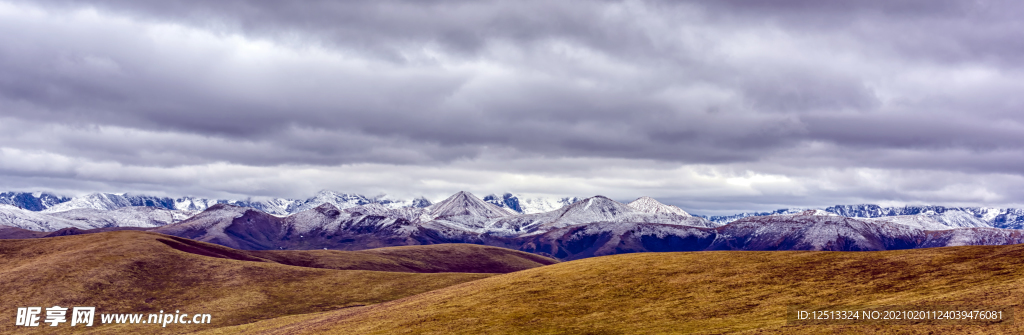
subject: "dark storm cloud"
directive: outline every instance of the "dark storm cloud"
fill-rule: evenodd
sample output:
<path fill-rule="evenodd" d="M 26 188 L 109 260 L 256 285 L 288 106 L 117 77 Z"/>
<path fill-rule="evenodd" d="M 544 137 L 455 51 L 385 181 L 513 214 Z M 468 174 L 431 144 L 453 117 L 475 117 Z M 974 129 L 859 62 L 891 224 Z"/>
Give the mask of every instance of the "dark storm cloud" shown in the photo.
<path fill-rule="evenodd" d="M 653 4 L 640 10 L 625 4 L 590 2 L 335 2 L 176 1 L 172 2 L 99 1 L 91 2 L 60 2 L 66 7 L 89 5 L 117 13 L 141 14 L 156 20 L 179 22 L 280 40 L 295 35 L 354 51 L 414 48 L 436 42 L 459 59 L 488 58 L 482 50 L 491 41 L 510 41 L 533 59 L 508 65 L 517 70 L 541 72 L 539 78 L 513 78 L 474 93 L 475 108 L 455 109 L 443 102 L 474 78 L 468 76 L 400 73 L 390 78 L 367 72 L 336 73 L 349 79 L 320 79 L 331 86 L 291 89 L 288 84 L 314 74 L 310 68 L 284 73 L 217 73 L 226 79 L 203 75 L 219 65 L 160 53 L 157 46 L 127 31 L 52 32 L 43 27 L 27 37 L 35 50 L 20 50 L 4 58 L 9 73 L 1 91 L 9 99 L 38 106 L 26 112 L 41 118 L 85 121 L 251 139 L 269 139 L 288 125 L 436 143 L 445 147 L 472 144 L 507 146 L 550 155 L 618 156 L 701 161 L 758 159 L 755 152 L 770 153 L 773 148 L 788 146 L 809 134 L 798 126 L 827 118 L 832 111 L 873 111 L 880 106 L 864 77 L 786 59 L 767 59 L 765 64 L 703 58 L 699 49 L 728 41 L 697 45 L 659 42 L 643 27 L 645 20 L 667 21 L 688 17 L 722 31 L 750 30 L 766 24 L 798 37 L 805 32 L 785 29 L 806 24 L 801 18 L 832 17 L 840 28 L 862 25 L 901 28 L 894 38 L 867 39 L 862 35 L 833 31 L 842 48 L 871 57 L 885 52 L 870 49 L 875 44 L 901 44 L 899 34 L 917 34 L 944 23 L 960 23 L 966 16 L 998 12 L 990 7 L 952 2 L 893 2 L 829 4 L 802 1 L 714 3 L 704 8 L 690 4 Z M 542 46 L 543 41 L 564 39 L 616 62 L 638 67 L 643 72 L 620 79 L 587 69 L 561 69 L 572 79 L 590 79 L 605 87 L 575 87 L 556 73 L 531 63 L 566 62 Z M 733 92 L 738 106 L 677 106 L 648 98 L 660 88 L 707 83 Z M 61 49 L 113 55 L 119 75 L 104 76 L 82 71 L 83 66 L 102 67 L 104 59 L 74 59 L 75 55 L 49 53 Z M 872 130 L 869 138 L 841 134 L 827 139 L 854 144 L 886 137 L 885 129 L 857 127 L 857 123 L 870 123 L 876 116 L 853 119 L 845 129 Z M 726 125 L 705 115 L 707 111 L 725 113 L 730 119 Z M 886 20 L 894 17 L 924 24 L 916 28 Z M 729 39 L 729 35 L 712 32 L 700 37 Z M 416 66 L 400 62 L 394 65 L 399 71 Z M 69 46 L 65 34 L 82 38 Z M 239 90 L 223 89 L 224 85 L 243 85 Z M 705 152 L 724 150 L 731 154 L 716 155 Z M 386 64 L 400 56 L 380 58 Z M 890 144 L 901 147 L 906 141 L 896 140 Z M 981 31 L 1000 24 L 982 24 Z M 690 29 L 670 24 L 667 28 Z"/>
<path fill-rule="evenodd" d="M 38 151 L 80 160 L 165 168 L 225 163 L 241 166 L 392 164 L 435 167 L 491 159 L 532 174 L 544 169 L 509 160 L 592 159 L 620 164 L 731 164 L 818 184 L 829 177 L 809 177 L 811 170 L 776 168 L 794 162 L 804 169 L 857 168 L 1022 175 L 1014 157 L 1024 156 L 1024 100 L 1017 92 L 1024 91 L 1022 5 L 1009 1 L 363 1 L 57 1 L 0 2 L 0 30 L 20 33 L 0 35 L 0 137 L 14 158 Z M 905 194 L 900 191 L 853 190 L 859 194 Z"/>

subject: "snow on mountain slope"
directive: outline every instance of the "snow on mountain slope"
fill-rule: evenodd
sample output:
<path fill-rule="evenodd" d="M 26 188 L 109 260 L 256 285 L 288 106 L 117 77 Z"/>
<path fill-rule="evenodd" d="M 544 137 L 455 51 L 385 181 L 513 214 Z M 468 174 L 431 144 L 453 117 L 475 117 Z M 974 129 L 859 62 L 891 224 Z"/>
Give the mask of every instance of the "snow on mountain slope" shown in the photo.
<path fill-rule="evenodd" d="M 1012 229 L 1024 229 L 1024 209 L 1014 208 L 999 209 L 987 208 L 983 217 L 986 218 L 986 221 L 991 223 L 993 227 Z"/>
<path fill-rule="evenodd" d="M 563 227 L 540 234 L 525 235 L 518 238 L 516 247 L 520 250 L 567 260 L 624 253 L 647 252 L 686 251 L 705 250 L 718 234 L 715 229 L 679 225 L 642 223 L 596 222 L 589 224 Z"/>
<path fill-rule="evenodd" d="M 361 195 L 340 193 L 328 190 L 324 190 L 317 193 L 314 197 L 301 201 L 297 201 L 287 208 L 287 213 L 293 214 L 311 209 L 321 205 L 325 203 L 329 203 L 339 209 L 343 209 L 372 204 L 377 204 L 387 208 L 397 208 L 412 207 L 419 208 L 431 205 L 429 201 L 423 198 L 418 198 L 411 200 L 396 200 L 384 195 L 371 198 Z"/>
<path fill-rule="evenodd" d="M 750 217 L 738 220 L 719 228 L 714 248 L 729 250 L 837 250 L 850 251 L 904 249 L 913 247 L 917 239 L 923 232 L 912 227 L 884 222 L 869 222 L 840 216 L 835 214 L 823 215 L 814 211 L 807 211 L 799 214 Z"/>
<path fill-rule="evenodd" d="M 978 245 L 998 245 L 1017 244 L 1024 243 L 1024 230 L 1012 229 L 990 228 L 956 228 L 952 229 L 935 231 L 929 231 L 928 239 L 917 247 L 936 247 L 955 246 Z"/>
<path fill-rule="evenodd" d="M 397 236 L 408 237 L 413 229 L 409 229 L 410 223 L 402 219 L 380 215 L 392 210 L 379 204 L 372 204 L 350 208 L 342 210 L 329 203 L 324 203 L 318 207 L 292 215 L 284 219 L 282 223 L 289 234 L 294 235 L 298 234 L 302 239 L 311 234 L 346 235 L 358 235 L 362 234 L 382 236 L 389 238 Z M 375 210 L 381 211 L 377 213 L 369 213 Z"/>
<path fill-rule="evenodd" d="M 340 226 L 340 222 L 351 217 L 350 213 L 339 210 L 335 205 L 329 203 L 325 203 L 314 208 L 291 215 L 285 218 L 284 221 L 288 222 L 288 226 L 296 233 L 301 234 L 307 234 L 317 229 L 326 230 L 338 230 Z"/>
<path fill-rule="evenodd" d="M 48 214 L 51 216 L 81 223 L 84 226 L 101 228 L 110 227 L 157 227 L 175 223 L 185 220 L 195 215 L 198 211 L 184 211 L 163 209 L 146 206 L 133 206 L 120 208 L 113 210 L 103 210 L 87 208 L 82 208 Z"/>
<path fill-rule="evenodd" d="M 427 213 L 432 219 L 457 216 L 476 216 L 490 219 L 511 216 L 513 212 L 484 201 L 480 199 L 468 192 L 461 191 L 444 200 L 427 208 Z"/>
<path fill-rule="evenodd" d="M 837 251 L 882 250 L 969 245 L 1000 245 L 1024 243 L 1024 230 L 989 228 L 959 228 L 944 230 L 923 230 L 904 225 L 882 222 L 873 222 L 814 211 L 806 211 L 798 214 L 748 217 L 717 228 L 706 228 L 664 224 L 601 222 L 557 228 L 540 234 L 526 234 L 516 237 L 510 246 L 521 250 L 568 260 L 605 255 L 639 252 L 722 250 L 832 250 Z"/>
<path fill-rule="evenodd" d="M 805 208 L 786 208 L 784 209 L 779 209 L 769 212 L 745 212 L 731 215 L 717 216 L 699 216 L 719 225 L 724 225 L 746 217 L 778 215 L 795 214 L 808 210 Z"/>
<path fill-rule="evenodd" d="M 70 201 L 71 198 L 59 196 L 53 194 L 40 192 L 36 193 L 20 192 L 4 192 L 0 194 L 0 204 L 5 204 L 31 211 L 40 211 L 66 201 Z"/>
<path fill-rule="evenodd" d="M 700 217 L 685 216 L 675 213 L 649 213 L 637 210 L 603 196 L 596 196 L 581 200 L 558 210 L 544 213 L 521 215 L 500 219 L 490 224 L 488 228 L 492 234 L 516 235 L 521 234 L 538 234 L 553 230 L 570 226 L 600 222 L 673 224 L 677 225 L 703 227 L 717 226 Z"/>
<path fill-rule="evenodd" d="M 286 216 L 294 213 L 288 210 L 295 207 L 300 200 L 281 198 L 270 198 L 257 200 L 251 199 L 232 201 L 226 201 L 226 203 L 238 206 L 253 208 L 276 216 Z"/>
<path fill-rule="evenodd" d="M 328 203 L 282 218 L 249 208 L 217 204 L 189 219 L 157 228 L 153 231 L 243 249 L 257 250 L 278 249 L 328 249 L 354 250 L 390 246 L 444 243 L 477 243 L 511 248 L 569 259 L 630 252 L 720 250 L 884 250 L 955 245 L 1007 244 L 1024 242 L 1024 231 L 992 228 L 958 228 L 942 230 L 921 229 L 937 221 L 918 223 L 918 227 L 881 220 L 848 218 L 821 210 L 808 210 L 790 214 L 748 217 L 720 227 L 698 217 L 685 217 L 648 199 L 628 205 L 600 196 L 591 197 L 551 212 L 516 215 L 465 192 L 460 192 L 441 202 L 425 208 L 390 208 L 378 202 L 342 209 Z M 893 220 L 920 220 L 928 217 L 918 215 Z M 13 209 L 40 215 L 8 206 L 7 210 Z"/>
<path fill-rule="evenodd" d="M 290 231 L 303 233 L 298 238 L 308 240 L 308 245 L 325 246 L 335 249 L 355 250 L 389 246 L 446 243 L 478 243 L 479 239 L 473 229 L 457 220 L 470 220 L 478 217 L 460 215 L 443 217 L 432 221 L 419 221 L 429 209 L 412 207 L 396 208 L 388 208 L 380 204 L 371 204 L 340 210 L 328 203 L 311 210 L 302 212 L 284 219 L 284 223 Z M 293 241 L 295 233 L 291 233 Z"/>
<path fill-rule="evenodd" d="M 650 197 L 645 196 L 637 199 L 627 204 L 627 206 L 637 211 L 652 214 L 666 214 L 668 215 L 673 214 L 685 217 L 690 217 L 691 215 L 677 206 L 672 206 L 666 205 Z"/>
<path fill-rule="evenodd" d="M 533 198 L 522 198 L 519 202 L 522 208 L 522 213 L 526 214 L 553 211 L 572 204 L 580 200 L 580 198 L 574 197 L 550 198 L 545 198 L 535 197 Z"/>
<path fill-rule="evenodd" d="M 194 239 L 205 242 L 215 243 L 235 248 L 238 244 L 232 242 L 232 237 L 225 233 L 225 230 L 234 223 L 234 220 L 243 216 L 249 212 L 257 212 L 254 209 L 223 204 L 218 204 L 210 207 L 189 219 L 173 224 L 163 226 L 154 230 L 155 232 Z"/>
<path fill-rule="evenodd" d="M 341 209 L 370 204 L 378 204 L 390 208 L 415 207 L 425 207 L 431 205 L 428 200 L 421 198 L 410 200 L 395 200 L 385 196 L 370 198 L 361 195 L 345 194 L 325 190 L 308 199 L 302 200 L 282 198 L 274 198 L 234 200 L 212 199 L 187 196 L 175 199 L 171 198 L 129 194 L 95 193 L 72 198 L 67 201 L 42 209 L 48 213 L 52 213 L 84 208 L 102 210 L 114 210 L 120 208 L 136 206 L 150 206 L 164 209 L 194 211 L 201 211 L 218 204 L 226 204 L 257 209 L 266 213 L 278 216 L 286 216 L 317 207 L 322 204 L 329 203 Z M 5 201 L 0 197 L 0 202 Z"/>
<path fill-rule="evenodd" d="M 630 214 L 637 213 L 632 208 L 613 200 L 603 196 L 593 196 L 566 207 L 560 216 L 555 221 L 566 225 L 590 222 L 613 221 L 619 221 Z"/>
<path fill-rule="evenodd" d="M 988 222 L 986 222 L 981 218 L 971 213 L 964 211 L 946 211 L 942 213 L 933 213 L 929 212 L 922 215 L 924 215 L 933 218 L 947 226 L 960 228 L 961 227 L 994 227 Z"/>
<path fill-rule="evenodd" d="M 860 220 L 870 222 L 885 222 L 903 225 L 923 230 L 943 230 L 957 228 L 946 225 L 932 217 L 921 215 L 902 215 L 898 216 L 891 216 L 872 218 L 859 218 Z"/>
<path fill-rule="evenodd" d="M 572 204 L 580 199 L 576 197 L 563 197 L 559 198 L 547 197 L 526 197 L 510 193 L 505 193 L 500 196 L 493 194 L 484 197 L 483 200 L 499 207 L 505 208 L 513 212 L 521 214 L 533 214 L 547 212 L 559 209 L 563 207 Z"/>
<path fill-rule="evenodd" d="M 923 206 L 884 207 L 871 204 L 860 205 L 836 205 L 824 209 L 825 211 L 847 217 L 857 218 L 876 219 L 900 216 L 905 218 L 889 219 L 883 219 L 882 221 L 916 226 L 923 225 L 932 229 L 944 229 L 940 226 L 955 227 L 987 227 L 1017 229 L 1024 229 L 1024 209 L 1008 208 L 965 207 Z M 797 213 L 806 209 L 790 208 L 767 212 L 753 212 L 722 216 L 706 216 L 708 220 L 721 224 L 725 224 L 746 217 Z"/>
<path fill-rule="evenodd" d="M 296 213 L 308 210 L 319 206 L 326 203 L 330 204 L 339 209 L 343 209 L 373 203 L 373 201 L 365 196 L 333 192 L 333 191 L 324 190 L 317 193 L 314 197 L 295 203 L 292 207 L 287 210 L 291 213 Z"/>
<path fill-rule="evenodd" d="M 173 198 L 131 194 L 95 193 L 72 198 L 62 197 L 46 193 L 6 192 L 0 194 L 0 204 L 7 204 L 32 211 L 52 213 L 84 208 L 100 210 L 114 210 L 120 208 L 144 206 L 175 210 L 201 211 L 217 204 L 229 204 L 257 209 L 270 214 L 282 217 L 313 208 L 328 202 L 341 210 L 376 203 L 388 209 L 429 207 L 431 203 L 422 197 L 410 200 L 394 200 L 386 196 L 371 197 L 327 191 L 322 191 L 306 200 L 278 198 L 230 200 L 189 197 Z M 862 218 L 877 218 L 901 216 L 906 218 L 883 219 L 883 221 L 931 229 L 945 229 L 942 227 L 984 227 L 1024 229 L 1024 209 L 1007 208 L 923 206 L 885 207 L 868 205 L 839 205 L 826 208 L 826 211 L 849 217 Z M 483 200 L 512 213 L 529 214 L 541 214 L 557 210 L 577 202 L 579 198 L 526 197 L 509 193 L 500 196 L 491 194 Z M 746 217 L 797 213 L 805 209 L 791 208 L 768 212 L 744 213 L 725 216 L 700 216 L 719 226 Z M 661 208 L 661 214 L 674 212 L 680 215 L 687 212 L 672 206 L 665 207 L 653 199 L 645 197 L 633 202 L 631 208 L 640 212 L 650 211 L 642 208 L 644 203 L 650 203 L 651 208 Z M 469 221 L 468 225 L 478 225 Z"/>
<path fill-rule="evenodd" d="M 861 205 L 837 205 L 825 209 L 830 212 L 849 217 L 866 218 L 875 218 L 912 215 L 929 217 L 944 225 L 951 227 L 989 227 L 1019 229 L 1024 228 L 1024 210 L 1012 208 L 1003 209 L 982 207 L 955 207 L 915 205 L 899 207 L 883 207 L 871 204 L 863 204 Z"/>
<path fill-rule="evenodd" d="M 5 204 L 0 204 L 0 225 L 15 227 L 28 230 L 43 232 L 50 232 L 66 228 L 76 228 L 85 229 L 100 228 L 78 222 L 55 217 L 41 213 L 27 210 Z"/>
<path fill-rule="evenodd" d="M 392 246 L 445 243 L 467 243 L 480 242 L 474 234 L 463 229 L 449 229 L 444 227 L 428 228 L 424 225 L 399 218 L 363 213 L 373 210 L 388 210 L 378 203 L 342 210 L 328 202 L 317 207 L 282 218 L 270 215 L 254 209 L 218 204 L 188 220 L 154 229 L 156 232 L 218 244 L 238 249 L 257 250 L 279 249 L 302 250 L 329 248 L 343 250 L 356 250 Z M 407 208 L 393 210 L 401 211 Z M 431 222 L 425 225 L 436 224 Z"/>
<path fill-rule="evenodd" d="M 102 210 L 114 210 L 119 208 L 134 207 L 152 207 L 172 210 L 176 209 L 193 210 L 201 210 L 207 207 L 185 208 L 179 208 L 178 205 L 179 200 L 183 202 L 187 199 L 180 199 L 178 200 L 167 197 L 161 197 L 145 195 L 105 193 L 93 193 L 82 196 L 75 197 L 68 201 L 47 208 L 42 212 L 52 213 L 84 208 Z"/>
<path fill-rule="evenodd" d="M 179 198 L 173 200 L 174 204 L 173 208 L 178 210 L 197 211 L 202 211 L 210 207 L 219 203 L 228 203 L 224 201 L 212 199 L 199 198 L 186 196 Z"/>
<path fill-rule="evenodd" d="M 83 208 L 102 210 L 112 210 L 120 208 L 132 206 L 131 202 L 126 199 L 123 195 L 104 193 L 94 193 L 83 196 L 74 198 L 70 201 L 55 205 L 44 210 L 41 212 L 48 213 L 54 213 Z"/>
<path fill-rule="evenodd" d="M 461 191 L 442 201 L 427 207 L 417 220 L 420 224 L 437 230 L 462 235 L 459 231 L 474 232 L 480 232 L 491 222 L 503 218 L 513 216 L 514 212 L 485 201 L 468 192 Z"/>
<path fill-rule="evenodd" d="M 354 214 L 341 210 L 328 202 L 317 207 L 282 218 L 250 208 L 224 204 L 217 204 L 188 220 L 154 229 L 156 232 L 218 244 L 238 249 L 253 250 L 275 250 L 279 249 L 304 250 L 325 248 L 347 250 L 354 250 L 390 246 L 421 244 L 408 236 L 413 234 L 401 229 L 411 225 L 407 221 L 379 216 Z"/>
<path fill-rule="evenodd" d="M 625 214 L 634 212 L 631 208 L 602 196 L 597 196 L 581 200 L 557 210 L 543 213 L 519 215 L 501 219 L 496 221 L 489 226 L 495 234 L 504 231 L 508 235 L 516 235 L 524 233 L 540 233 L 567 226 L 590 222 L 615 221 Z"/>
<path fill-rule="evenodd" d="M 406 207 L 398 208 L 389 208 L 379 204 L 370 204 L 366 205 L 360 206 L 345 209 L 344 211 L 350 213 L 358 215 L 368 215 L 388 217 L 401 219 L 412 222 L 413 221 L 419 221 L 427 212 L 427 208 Z"/>

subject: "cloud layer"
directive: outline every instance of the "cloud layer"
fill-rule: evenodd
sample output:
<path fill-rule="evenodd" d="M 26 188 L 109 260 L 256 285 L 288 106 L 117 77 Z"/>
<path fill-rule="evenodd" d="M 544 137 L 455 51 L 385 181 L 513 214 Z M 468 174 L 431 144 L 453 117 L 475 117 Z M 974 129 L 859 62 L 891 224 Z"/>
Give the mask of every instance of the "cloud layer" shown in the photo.
<path fill-rule="evenodd" d="M 842 3 L 797 0 L 689 2 L 667 1 L 136 1 L 0 1 L 0 30 L 20 32 L 0 36 L 0 187 L 25 190 L 157 192 L 204 195 L 306 196 L 322 188 L 354 192 L 442 196 L 460 190 L 584 196 L 603 194 L 626 200 L 648 194 L 699 213 L 857 202 L 998 205 L 1024 204 L 1024 112 L 1024 92 L 1022 6 L 1012 1 L 861 1 Z"/>

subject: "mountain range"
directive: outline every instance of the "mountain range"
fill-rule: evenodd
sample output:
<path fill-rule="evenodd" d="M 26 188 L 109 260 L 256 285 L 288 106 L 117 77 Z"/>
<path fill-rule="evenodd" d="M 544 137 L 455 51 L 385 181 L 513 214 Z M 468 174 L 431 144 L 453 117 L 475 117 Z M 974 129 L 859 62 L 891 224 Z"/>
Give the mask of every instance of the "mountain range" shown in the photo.
<path fill-rule="evenodd" d="M 53 213 L 77 209 L 113 210 L 128 207 L 147 206 L 170 210 L 201 211 L 217 204 L 229 204 L 242 207 L 254 208 L 273 215 L 286 216 L 310 209 L 325 203 L 329 203 L 341 209 L 371 204 L 378 204 L 388 208 L 400 208 L 407 207 L 422 208 L 433 204 L 422 196 L 411 200 L 396 200 L 384 195 L 374 197 L 323 190 L 312 197 L 305 199 L 273 198 L 250 198 L 242 200 L 214 199 L 188 196 L 176 198 L 124 193 L 93 193 L 75 197 L 68 197 L 42 192 L 8 192 L 0 193 L 0 203 L 31 211 Z M 554 210 L 579 200 L 575 197 L 550 198 L 546 197 L 525 197 L 509 193 L 500 195 L 492 194 L 484 197 L 483 200 L 516 213 L 532 214 Z"/>
<path fill-rule="evenodd" d="M 76 209 L 116 210 L 120 208 L 146 206 L 194 214 L 216 204 L 228 204 L 256 209 L 276 216 L 287 216 L 311 209 L 325 203 L 329 203 L 341 209 L 374 204 L 393 209 L 409 207 L 422 208 L 433 204 L 422 196 L 411 200 L 397 200 L 384 195 L 374 197 L 323 190 L 312 197 L 305 199 L 273 198 L 215 199 L 188 196 L 176 198 L 124 193 L 94 193 L 76 197 L 69 197 L 43 192 L 0 192 L 0 203 L 35 212 L 54 213 Z M 913 205 L 898 207 L 884 207 L 872 204 L 836 205 L 821 210 L 843 216 L 870 219 L 901 217 L 887 220 L 932 229 L 944 229 L 962 227 L 983 227 L 1024 229 L 1024 208 L 955 207 L 924 205 Z M 579 197 L 528 197 L 510 193 L 484 195 L 484 201 L 519 214 L 535 214 L 553 211 L 578 201 Z M 798 213 L 810 208 L 786 208 L 765 212 L 749 212 L 717 216 L 695 215 L 721 225 L 747 217 Z"/>
<path fill-rule="evenodd" d="M 36 211 L 0 203 L 0 235 L 16 238 L 77 234 L 95 229 L 142 229 L 247 250 L 301 250 L 318 249 L 357 250 L 392 246 L 467 243 L 497 246 L 563 259 L 571 259 L 614 254 L 651 251 L 743 250 L 883 250 L 962 245 L 1009 244 L 1023 243 L 1022 210 L 932 206 L 882 207 L 874 205 L 835 206 L 820 210 L 779 210 L 774 212 L 737 215 L 735 220 L 692 215 L 679 207 L 664 204 L 645 196 L 626 204 L 601 196 L 585 198 L 523 198 L 509 193 L 479 198 L 467 192 L 459 192 L 436 204 L 422 198 L 407 201 L 323 191 L 308 200 L 281 199 L 233 201 L 192 198 L 173 199 L 139 195 L 98 193 L 69 199 L 43 193 L 31 194 L 4 193 L 4 201 L 43 209 Z"/>

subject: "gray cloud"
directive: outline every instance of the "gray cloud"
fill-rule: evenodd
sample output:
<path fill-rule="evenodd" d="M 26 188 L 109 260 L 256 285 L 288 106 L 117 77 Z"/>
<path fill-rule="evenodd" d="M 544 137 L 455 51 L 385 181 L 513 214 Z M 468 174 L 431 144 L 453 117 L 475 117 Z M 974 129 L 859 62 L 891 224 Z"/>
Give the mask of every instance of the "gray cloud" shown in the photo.
<path fill-rule="evenodd" d="M 712 2 L 638 1 L 145 1 L 93 0 L 0 2 L 0 30 L 23 33 L 0 35 L 0 144 L 11 159 L 54 159 L 133 172 L 138 179 L 98 174 L 74 168 L 32 171 L 7 166 L 7 187 L 80 188 L 60 185 L 69 181 L 166 192 L 289 194 L 307 192 L 317 183 L 286 178 L 262 184 L 247 177 L 208 186 L 171 187 L 174 171 L 196 178 L 218 164 L 259 174 L 313 169 L 320 179 L 356 166 L 386 166 L 397 175 L 424 168 L 438 173 L 417 175 L 447 187 L 468 186 L 457 180 L 469 166 L 485 167 L 496 180 L 476 182 L 535 193 L 593 192 L 623 195 L 641 191 L 722 211 L 729 203 L 806 204 L 808 199 L 1024 203 L 1021 194 L 990 183 L 1015 185 L 1024 146 L 1022 90 L 1020 4 L 1007 1 L 720 1 Z M 935 185 L 957 185 L 968 179 L 995 196 L 979 197 L 965 191 L 960 201 L 944 188 L 823 187 L 841 181 L 819 172 L 837 169 L 881 171 L 897 184 L 911 171 L 935 177 Z M 653 165 L 665 170 L 700 167 L 719 172 L 693 189 L 665 180 L 653 187 L 641 172 Z M 747 172 L 787 179 L 786 188 L 766 188 L 760 196 L 743 196 L 727 180 Z M 391 192 L 404 188 L 443 194 L 439 188 L 407 185 L 424 181 L 410 177 L 401 185 L 370 187 L 348 178 L 336 188 Z M 500 178 L 522 176 L 547 180 L 543 185 L 517 184 Z M 606 185 L 594 171 L 622 175 Z M 711 193 L 716 205 L 692 200 L 703 192 Z M 596 169 L 586 164 L 613 164 L 614 170 Z"/>

